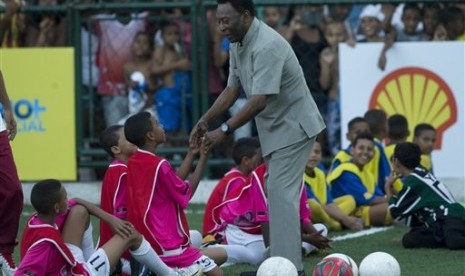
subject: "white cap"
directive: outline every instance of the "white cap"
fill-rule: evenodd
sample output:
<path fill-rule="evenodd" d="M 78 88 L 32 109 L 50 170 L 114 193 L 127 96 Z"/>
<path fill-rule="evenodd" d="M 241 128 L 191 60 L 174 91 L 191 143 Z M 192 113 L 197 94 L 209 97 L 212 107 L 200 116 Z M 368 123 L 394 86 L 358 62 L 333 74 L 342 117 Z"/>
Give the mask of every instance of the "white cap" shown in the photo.
<path fill-rule="evenodd" d="M 376 4 L 378 5 L 366 5 L 362 11 L 359 17 L 359 19 L 361 19 L 365 17 L 373 17 L 377 19 L 377 20 L 381 22 L 383 21 L 385 17 L 381 9 L 381 4 Z"/>

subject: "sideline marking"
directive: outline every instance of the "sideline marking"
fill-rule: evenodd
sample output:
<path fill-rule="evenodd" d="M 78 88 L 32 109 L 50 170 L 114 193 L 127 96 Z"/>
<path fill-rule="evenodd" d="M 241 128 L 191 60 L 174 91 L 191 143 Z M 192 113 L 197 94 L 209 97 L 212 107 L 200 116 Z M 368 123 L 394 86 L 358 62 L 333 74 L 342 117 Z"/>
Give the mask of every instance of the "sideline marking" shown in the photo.
<path fill-rule="evenodd" d="M 360 237 L 365 236 L 371 235 L 379 232 L 383 232 L 389 230 L 393 228 L 393 226 L 389 226 L 387 227 L 380 227 L 372 228 L 353 233 L 349 233 L 341 236 L 332 237 L 331 240 L 334 241 L 338 241 L 356 238 Z"/>

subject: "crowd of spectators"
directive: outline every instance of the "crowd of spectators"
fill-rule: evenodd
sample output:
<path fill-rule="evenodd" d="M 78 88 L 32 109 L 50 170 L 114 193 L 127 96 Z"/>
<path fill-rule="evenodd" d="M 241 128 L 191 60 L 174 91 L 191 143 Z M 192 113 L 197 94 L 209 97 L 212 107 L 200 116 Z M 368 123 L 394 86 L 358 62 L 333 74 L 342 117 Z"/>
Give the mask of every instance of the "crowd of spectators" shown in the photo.
<path fill-rule="evenodd" d="M 84 10 L 80 11 L 81 19 L 82 89 L 84 128 L 90 127 L 85 123 L 92 121 L 97 133 L 106 126 L 121 122 L 131 114 L 143 109 L 152 111 L 164 126 L 172 140 L 168 144 L 177 146 L 182 137 L 186 137 L 190 127 L 190 117 L 186 116 L 192 108 L 192 96 L 190 74 L 191 70 L 200 70 L 200 65 L 192 63 L 192 43 L 190 13 L 189 9 L 156 9 L 137 12 L 131 9 L 109 11 Z M 327 129 L 322 141 L 323 156 L 331 156 L 339 152 L 340 143 L 338 45 L 343 42 L 355 47 L 358 43 L 383 42 L 384 46 L 377 63 L 382 71 L 387 63 L 386 52 L 398 41 L 430 41 L 465 40 L 465 4 L 436 2 L 438 3 L 423 3 L 352 5 L 347 4 L 315 5 L 263 6 L 259 11 L 259 17 L 283 36 L 292 46 L 300 62 L 308 85 L 327 123 Z M 3 0 L 3 11 L 0 15 L 0 34 L 2 47 L 50 47 L 73 46 L 72 25 L 69 11 L 55 11 L 49 7 L 67 4 L 60 0 Z M 207 11 L 206 18 L 208 26 L 207 30 L 206 57 L 199 57 L 207 60 L 209 105 L 213 102 L 224 87 L 228 72 L 229 41 L 217 30 L 214 9 Z M 251 123 L 236 131 L 232 140 L 254 135 L 255 131 Z M 24 12 L 26 6 L 44 6 L 46 11 Z M 242 107 L 240 99 L 231 110 L 232 114 Z M 217 154 L 228 155 L 227 146 Z M 94 3 L 94 0 L 81 0 L 84 4 Z M 113 0 L 119 2 L 129 3 L 129 0 Z M 90 134 L 87 128 L 83 130 L 85 135 Z"/>

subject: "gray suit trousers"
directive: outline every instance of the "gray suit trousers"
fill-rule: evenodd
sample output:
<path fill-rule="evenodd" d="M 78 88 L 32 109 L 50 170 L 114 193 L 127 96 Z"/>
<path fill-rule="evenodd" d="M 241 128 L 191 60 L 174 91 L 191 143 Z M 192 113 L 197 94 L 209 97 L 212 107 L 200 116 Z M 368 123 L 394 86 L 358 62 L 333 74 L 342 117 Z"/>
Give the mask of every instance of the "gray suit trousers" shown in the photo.
<path fill-rule="evenodd" d="M 265 177 L 268 202 L 270 237 L 270 256 L 280 256 L 289 259 L 296 267 L 298 271 L 303 270 L 301 247 L 301 227 L 299 214 L 300 196 L 305 166 L 308 159 L 314 142 L 317 137 L 312 137 L 275 151 L 264 157 L 267 168 L 267 174 Z"/>

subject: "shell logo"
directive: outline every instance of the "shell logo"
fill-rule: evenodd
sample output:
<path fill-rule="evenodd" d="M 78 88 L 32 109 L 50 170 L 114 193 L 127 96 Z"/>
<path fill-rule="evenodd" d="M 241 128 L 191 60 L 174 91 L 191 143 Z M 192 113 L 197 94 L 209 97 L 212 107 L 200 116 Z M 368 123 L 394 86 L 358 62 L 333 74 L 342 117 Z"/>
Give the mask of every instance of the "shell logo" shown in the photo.
<path fill-rule="evenodd" d="M 390 73 L 379 82 L 372 93 L 369 105 L 370 109 L 374 108 L 384 110 L 388 116 L 396 114 L 402 114 L 407 118 L 412 138 L 415 126 L 420 123 L 428 123 L 435 127 L 437 134 L 436 149 L 440 149 L 442 144 L 442 137 L 444 132 L 457 121 L 457 105 L 451 89 L 443 79 L 435 73 L 423 68 L 415 67 L 405 67 Z"/>

